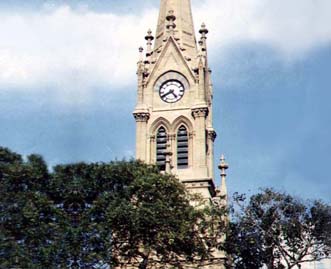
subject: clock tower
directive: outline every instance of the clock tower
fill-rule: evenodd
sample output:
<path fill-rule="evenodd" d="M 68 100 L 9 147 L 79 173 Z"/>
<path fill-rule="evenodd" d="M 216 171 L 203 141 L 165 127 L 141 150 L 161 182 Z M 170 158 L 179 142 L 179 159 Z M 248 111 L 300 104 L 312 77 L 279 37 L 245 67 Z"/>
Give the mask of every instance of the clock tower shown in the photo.
<path fill-rule="evenodd" d="M 213 109 L 212 105 L 213 93 L 211 78 L 211 71 L 208 66 L 207 43 L 208 30 L 203 23 L 200 28 L 198 41 L 197 41 L 194 29 L 190 0 L 161 0 L 159 16 L 156 31 L 154 35 L 150 29 L 145 38 L 147 44 L 146 49 L 140 48 L 140 56 L 137 69 L 138 82 L 137 97 L 137 104 L 133 114 L 136 121 L 136 158 L 147 163 L 158 165 L 161 171 L 174 174 L 186 187 L 191 193 L 199 193 L 207 200 L 211 201 L 222 195 L 226 194 L 225 173 L 223 173 L 221 190 L 217 190 L 214 183 L 214 141 L 216 137 L 216 133 L 213 127 Z M 223 268 L 222 262 L 214 267 L 198 267 L 201 268 Z M 219 260 L 225 259 L 224 255 L 218 254 Z"/>

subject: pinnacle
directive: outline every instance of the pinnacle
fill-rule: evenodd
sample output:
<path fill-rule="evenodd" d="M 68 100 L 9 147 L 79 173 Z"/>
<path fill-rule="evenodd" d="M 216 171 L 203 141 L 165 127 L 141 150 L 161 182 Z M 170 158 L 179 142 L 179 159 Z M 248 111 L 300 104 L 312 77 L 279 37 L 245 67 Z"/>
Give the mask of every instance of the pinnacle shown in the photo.
<path fill-rule="evenodd" d="M 229 167 L 229 165 L 225 162 L 225 158 L 223 154 L 222 155 L 220 161 L 220 163 L 218 167 L 222 172 L 222 174 L 225 174 L 225 172 Z"/>

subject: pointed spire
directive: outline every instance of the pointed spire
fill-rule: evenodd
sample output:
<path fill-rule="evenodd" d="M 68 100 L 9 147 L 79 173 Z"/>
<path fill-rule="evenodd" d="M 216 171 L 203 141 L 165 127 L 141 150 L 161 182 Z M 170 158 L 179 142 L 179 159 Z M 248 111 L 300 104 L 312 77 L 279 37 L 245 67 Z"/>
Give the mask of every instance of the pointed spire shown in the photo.
<path fill-rule="evenodd" d="M 167 39 L 167 34 L 169 34 L 169 31 L 173 31 L 174 38 L 177 40 L 183 50 L 185 50 L 185 55 L 192 59 L 196 58 L 197 54 L 197 48 L 195 35 L 190 0 L 161 0 L 160 10 L 157 27 L 155 45 L 155 49 L 159 49 Z"/>

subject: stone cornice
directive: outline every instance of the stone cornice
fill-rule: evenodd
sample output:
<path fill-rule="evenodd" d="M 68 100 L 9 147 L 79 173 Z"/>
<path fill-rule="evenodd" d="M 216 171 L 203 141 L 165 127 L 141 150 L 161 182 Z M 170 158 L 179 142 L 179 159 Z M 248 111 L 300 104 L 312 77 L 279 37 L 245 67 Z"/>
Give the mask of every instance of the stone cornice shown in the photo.
<path fill-rule="evenodd" d="M 196 108 L 193 108 L 192 111 L 192 116 L 195 118 L 203 117 L 207 117 L 209 112 L 209 111 L 208 107 L 200 107 Z"/>
<path fill-rule="evenodd" d="M 150 117 L 150 113 L 146 112 L 134 112 L 133 115 L 137 123 L 138 122 L 148 122 L 148 121 Z"/>

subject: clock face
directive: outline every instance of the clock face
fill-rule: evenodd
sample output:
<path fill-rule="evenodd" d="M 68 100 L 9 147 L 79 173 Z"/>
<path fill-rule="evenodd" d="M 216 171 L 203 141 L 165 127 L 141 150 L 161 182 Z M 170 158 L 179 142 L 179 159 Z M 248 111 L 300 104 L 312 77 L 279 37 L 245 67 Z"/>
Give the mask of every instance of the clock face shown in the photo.
<path fill-rule="evenodd" d="M 176 80 L 169 80 L 162 84 L 162 85 L 159 90 L 159 94 L 161 99 L 165 102 L 170 103 L 174 103 L 180 100 L 183 96 L 185 91 L 184 87 L 181 82 L 180 82 Z"/>

